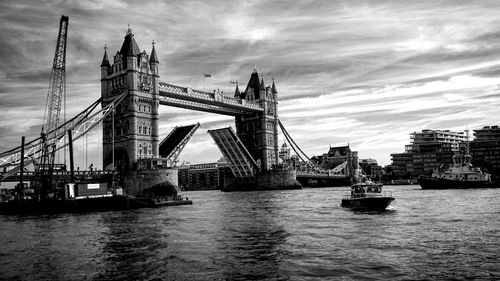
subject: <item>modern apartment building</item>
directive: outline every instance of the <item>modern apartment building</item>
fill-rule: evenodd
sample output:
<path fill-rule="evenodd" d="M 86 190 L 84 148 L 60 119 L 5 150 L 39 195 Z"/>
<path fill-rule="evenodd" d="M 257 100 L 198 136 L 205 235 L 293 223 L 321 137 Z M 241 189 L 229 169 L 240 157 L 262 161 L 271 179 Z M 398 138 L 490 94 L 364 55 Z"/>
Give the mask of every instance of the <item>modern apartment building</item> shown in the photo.
<path fill-rule="evenodd" d="M 472 164 L 476 166 L 487 170 L 495 179 L 500 179 L 500 129 L 498 125 L 494 126 L 486 126 L 481 129 L 474 130 L 474 140 L 470 144 L 470 153 L 472 157 Z"/>
<path fill-rule="evenodd" d="M 427 129 L 420 132 L 416 132 L 410 133 L 411 144 L 405 145 L 405 153 L 397 153 L 391 154 L 392 160 L 391 171 L 396 178 L 412 178 L 431 173 L 433 169 L 437 168 L 443 164 L 451 164 L 453 155 L 459 151 L 460 143 L 466 141 L 467 137 L 464 132 L 455 132 L 448 130 L 431 130 Z"/>

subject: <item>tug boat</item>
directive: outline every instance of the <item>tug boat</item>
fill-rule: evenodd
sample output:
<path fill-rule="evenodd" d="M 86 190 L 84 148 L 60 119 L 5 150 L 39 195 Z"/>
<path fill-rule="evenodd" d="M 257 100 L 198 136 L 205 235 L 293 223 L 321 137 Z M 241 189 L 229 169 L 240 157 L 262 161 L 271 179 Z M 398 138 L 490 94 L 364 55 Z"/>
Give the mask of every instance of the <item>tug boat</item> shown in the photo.
<path fill-rule="evenodd" d="M 491 175 L 477 167 L 474 167 L 471 163 L 471 156 L 469 153 L 469 144 L 467 140 L 464 154 L 455 154 L 453 157 L 453 164 L 446 168 L 442 165 L 439 169 L 434 169 L 431 175 L 418 177 L 418 181 L 422 189 L 458 189 L 481 188 L 491 188 L 495 186 L 491 179 Z"/>
<path fill-rule="evenodd" d="M 465 156 L 466 161 L 456 161 L 457 158 L 460 159 L 460 157 L 454 157 L 454 164 L 446 169 L 440 168 L 434 170 L 430 176 L 420 176 L 418 179 L 419 184 L 423 190 L 428 189 L 458 189 L 481 188 L 490 188 L 495 187 L 491 180 L 491 175 L 483 171 L 477 167 L 473 167 Z"/>
<path fill-rule="evenodd" d="M 386 192 L 382 193 L 382 189 L 383 185 L 379 183 L 375 183 L 368 180 L 363 182 L 351 185 L 351 195 L 345 195 L 341 203 L 341 207 L 347 207 L 356 209 L 371 210 L 385 210 L 390 204 L 395 199 L 390 192 Z"/>

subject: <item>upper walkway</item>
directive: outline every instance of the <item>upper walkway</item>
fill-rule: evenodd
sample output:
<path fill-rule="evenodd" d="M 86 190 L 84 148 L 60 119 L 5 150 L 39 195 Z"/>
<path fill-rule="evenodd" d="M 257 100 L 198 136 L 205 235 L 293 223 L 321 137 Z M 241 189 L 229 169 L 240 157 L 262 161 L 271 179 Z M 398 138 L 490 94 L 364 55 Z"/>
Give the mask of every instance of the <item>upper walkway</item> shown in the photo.
<path fill-rule="evenodd" d="M 159 94 L 160 104 L 188 109 L 227 115 L 234 116 L 241 115 L 246 113 L 263 112 L 263 109 L 260 104 L 225 96 L 219 93 L 211 93 L 192 89 L 188 87 L 183 87 L 165 83 L 163 82 L 159 82 Z"/>

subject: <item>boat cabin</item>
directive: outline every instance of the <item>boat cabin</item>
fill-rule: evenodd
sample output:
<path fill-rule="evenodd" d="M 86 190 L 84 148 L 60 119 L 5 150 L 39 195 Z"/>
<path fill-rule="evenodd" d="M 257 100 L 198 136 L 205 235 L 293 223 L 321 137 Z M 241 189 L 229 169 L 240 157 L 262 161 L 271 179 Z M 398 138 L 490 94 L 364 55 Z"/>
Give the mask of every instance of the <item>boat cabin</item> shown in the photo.
<path fill-rule="evenodd" d="M 359 183 L 351 186 L 351 196 L 354 197 L 367 197 L 379 195 L 382 193 L 382 185 L 380 184 L 371 184 Z"/>

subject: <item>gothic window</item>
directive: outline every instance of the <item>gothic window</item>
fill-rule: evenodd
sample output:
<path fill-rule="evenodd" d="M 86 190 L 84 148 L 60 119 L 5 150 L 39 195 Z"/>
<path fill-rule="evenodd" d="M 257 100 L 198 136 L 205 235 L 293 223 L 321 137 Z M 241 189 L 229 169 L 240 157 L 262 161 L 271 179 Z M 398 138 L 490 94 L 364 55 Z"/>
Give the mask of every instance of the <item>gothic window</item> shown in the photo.
<path fill-rule="evenodd" d="M 148 135 L 151 135 L 151 127 L 148 127 Z"/>

